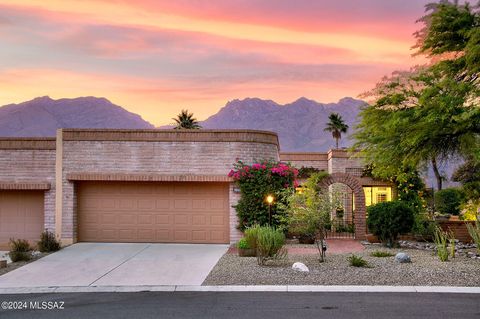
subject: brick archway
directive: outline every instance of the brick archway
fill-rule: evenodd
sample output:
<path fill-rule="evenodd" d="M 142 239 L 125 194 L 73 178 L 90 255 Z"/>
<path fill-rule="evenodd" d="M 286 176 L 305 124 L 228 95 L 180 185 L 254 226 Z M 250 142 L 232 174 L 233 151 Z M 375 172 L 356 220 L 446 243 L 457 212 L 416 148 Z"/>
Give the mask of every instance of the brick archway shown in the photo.
<path fill-rule="evenodd" d="M 321 189 L 328 189 L 329 186 L 333 184 L 338 183 L 344 184 L 351 188 L 355 196 L 355 214 L 354 218 L 355 228 L 355 239 L 362 240 L 366 240 L 366 214 L 365 197 L 363 189 L 361 184 L 358 179 L 354 176 L 350 174 L 346 173 L 333 173 L 326 177 L 318 184 Z"/>

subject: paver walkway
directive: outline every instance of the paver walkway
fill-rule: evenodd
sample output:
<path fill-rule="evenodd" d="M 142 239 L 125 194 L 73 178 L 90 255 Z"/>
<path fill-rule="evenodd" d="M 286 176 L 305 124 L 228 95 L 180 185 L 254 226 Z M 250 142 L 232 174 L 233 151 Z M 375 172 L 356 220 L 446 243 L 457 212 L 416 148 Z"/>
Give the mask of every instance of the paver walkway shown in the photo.
<path fill-rule="evenodd" d="M 327 254 L 334 254 L 353 253 L 363 251 L 365 248 L 360 242 L 352 239 L 328 239 L 327 242 Z M 289 254 L 294 255 L 301 255 L 318 254 L 318 249 L 317 251 L 316 245 L 286 245 Z M 238 251 L 236 247 L 230 247 L 228 253 L 236 254 Z"/>

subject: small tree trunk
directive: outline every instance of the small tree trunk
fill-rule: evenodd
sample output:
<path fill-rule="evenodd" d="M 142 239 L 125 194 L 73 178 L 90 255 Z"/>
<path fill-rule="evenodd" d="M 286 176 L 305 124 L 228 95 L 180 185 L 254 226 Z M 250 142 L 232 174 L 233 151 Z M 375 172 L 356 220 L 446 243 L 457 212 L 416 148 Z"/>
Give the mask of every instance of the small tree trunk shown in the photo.
<path fill-rule="evenodd" d="M 439 171 L 437 164 L 436 158 L 434 156 L 431 161 L 435 177 L 437 181 L 437 186 L 438 190 L 442 190 L 442 177 Z"/>
<path fill-rule="evenodd" d="M 339 147 L 339 138 L 338 137 L 334 138 L 336 139 L 336 149 L 340 148 Z"/>

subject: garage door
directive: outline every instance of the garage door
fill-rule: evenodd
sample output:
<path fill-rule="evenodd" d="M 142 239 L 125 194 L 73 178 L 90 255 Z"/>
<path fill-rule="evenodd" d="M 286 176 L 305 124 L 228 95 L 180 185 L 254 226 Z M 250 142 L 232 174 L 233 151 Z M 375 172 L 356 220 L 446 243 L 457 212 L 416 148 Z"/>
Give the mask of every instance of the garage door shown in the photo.
<path fill-rule="evenodd" d="M 192 243 L 229 243 L 229 217 L 228 184 L 224 183 L 180 183 L 97 182 L 79 183 L 78 188 L 78 241 L 109 242 L 137 242 Z"/>
<path fill-rule="evenodd" d="M 44 228 L 44 192 L 34 191 L 0 191 L 0 249 L 8 249 L 8 243 L 10 238 L 21 239 L 26 239 L 32 244 L 36 244 Z"/>

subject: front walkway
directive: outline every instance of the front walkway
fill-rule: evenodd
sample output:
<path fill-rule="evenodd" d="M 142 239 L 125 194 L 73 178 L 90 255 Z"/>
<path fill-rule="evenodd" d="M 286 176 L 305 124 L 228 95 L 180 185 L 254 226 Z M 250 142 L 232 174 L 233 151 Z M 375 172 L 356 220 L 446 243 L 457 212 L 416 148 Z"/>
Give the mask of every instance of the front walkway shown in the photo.
<path fill-rule="evenodd" d="M 359 241 L 351 239 L 327 239 L 327 254 L 335 254 L 354 253 L 363 251 L 365 248 Z M 318 251 L 316 245 L 306 245 L 294 244 L 296 245 L 287 244 L 286 247 L 290 255 L 305 255 L 318 254 Z M 238 251 L 236 247 L 231 247 L 228 252 L 236 255 Z"/>

